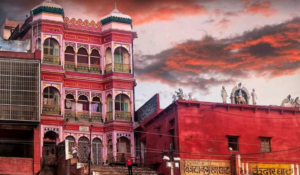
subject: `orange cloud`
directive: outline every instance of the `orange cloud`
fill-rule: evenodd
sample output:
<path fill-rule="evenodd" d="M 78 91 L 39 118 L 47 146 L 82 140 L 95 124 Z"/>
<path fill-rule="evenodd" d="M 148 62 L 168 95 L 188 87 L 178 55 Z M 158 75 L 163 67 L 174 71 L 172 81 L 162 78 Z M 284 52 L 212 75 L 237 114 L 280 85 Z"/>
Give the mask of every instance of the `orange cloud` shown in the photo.
<path fill-rule="evenodd" d="M 247 12 L 251 14 L 261 14 L 267 17 L 269 17 L 277 13 L 277 10 L 272 9 L 270 8 L 271 6 L 271 2 L 269 1 L 264 1 L 262 2 L 257 2 L 248 6 L 246 9 L 246 13 Z"/>
<path fill-rule="evenodd" d="M 189 40 L 183 43 L 177 45 L 156 55 L 135 55 L 136 65 L 136 72 L 137 76 L 140 81 L 158 81 L 173 86 L 189 86 L 195 89 L 199 89 L 207 93 L 210 86 L 219 86 L 228 83 L 235 83 L 241 79 L 245 79 L 251 76 L 274 78 L 275 77 L 295 74 L 300 68 L 300 26 L 296 25 L 300 23 L 300 18 L 295 18 L 294 20 L 272 26 L 267 26 L 244 33 L 240 36 L 226 39 L 216 40 L 207 36 L 201 40 Z M 145 65 L 144 60 L 152 60 L 152 64 Z"/>

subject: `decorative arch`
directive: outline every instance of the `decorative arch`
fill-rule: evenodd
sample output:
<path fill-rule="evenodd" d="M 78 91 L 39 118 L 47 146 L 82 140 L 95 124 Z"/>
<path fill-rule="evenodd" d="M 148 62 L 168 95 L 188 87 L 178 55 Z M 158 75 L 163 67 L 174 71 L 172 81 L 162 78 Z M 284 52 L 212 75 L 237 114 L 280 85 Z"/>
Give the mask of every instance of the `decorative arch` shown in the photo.
<path fill-rule="evenodd" d="M 78 44 L 77 47 L 77 52 L 75 53 L 78 53 L 79 49 L 83 48 L 83 50 L 84 48 L 89 55 L 89 52 L 88 45 L 84 44 Z"/>
<path fill-rule="evenodd" d="M 237 99 L 235 98 L 237 98 L 239 93 L 241 92 L 246 102 L 246 104 L 249 104 L 250 96 L 250 94 L 246 87 L 242 86 L 242 85 L 240 82 L 238 85 L 233 88 L 230 96 L 231 100 L 231 104 L 232 103 L 236 104 L 237 103 Z"/>
<path fill-rule="evenodd" d="M 70 42 L 66 42 L 65 45 L 65 49 L 66 51 L 67 47 L 72 47 L 74 52 L 76 52 L 76 51 L 75 47 L 76 49 L 75 43 Z"/>
<path fill-rule="evenodd" d="M 130 98 L 127 95 L 122 93 L 123 94 L 120 94 L 116 95 L 114 99 L 115 103 L 115 111 L 126 112 L 130 112 L 131 110 L 130 106 L 131 104 Z"/>
<path fill-rule="evenodd" d="M 101 139 L 97 137 L 95 137 L 94 139 L 93 137 L 92 144 L 92 149 L 93 161 L 94 165 L 101 165 L 103 161 L 102 158 L 102 150 L 103 144 Z"/>
<path fill-rule="evenodd" d="M 126 44 L 124 48 L 124 45 L 118 44 L 114 44 L 115 48 L 114 47 L 114 52 L 117 48 L 121 47 L 127 50 L 128 54 L 130 52 L 129 48 L 126 47 Z"/>
<path fill-rule="evenodd" d="M 130 58 L 129 51 L 125 48 L 121 46 L 117 47 L 114 50 L 114 63 L 126 64 L 130 64 Z"/>
<path fill-rule="evenodd" d="M 88 156 L 90 151 L 89 148 L 89 138 L 85 137 L 86 136 L 81 136 L 78 140 L 78 152 L 79 162 L 83 163 L 87 163 L 88 161 Z"/>
<path fill-rule="evenodd" d="M 61 92 L 56 87 L 50 86 L 46 86 L 43 90 L 43 104 L 46 105 L 54 105 L 59 106 L 60 104 Z"/>

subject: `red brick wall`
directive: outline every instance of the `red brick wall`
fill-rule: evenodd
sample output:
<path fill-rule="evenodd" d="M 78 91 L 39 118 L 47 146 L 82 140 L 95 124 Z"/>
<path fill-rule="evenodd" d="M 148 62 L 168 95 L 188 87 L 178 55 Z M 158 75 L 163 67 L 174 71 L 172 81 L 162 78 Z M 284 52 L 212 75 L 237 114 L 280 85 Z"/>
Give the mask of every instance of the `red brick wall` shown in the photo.
<path fill-rule="evenodd" d="M 6 174 L 23 175 L 33 175 L 33 159 L 31 158 L 12 158 L 0 157 L 0 173 L 2 174 Z"/>

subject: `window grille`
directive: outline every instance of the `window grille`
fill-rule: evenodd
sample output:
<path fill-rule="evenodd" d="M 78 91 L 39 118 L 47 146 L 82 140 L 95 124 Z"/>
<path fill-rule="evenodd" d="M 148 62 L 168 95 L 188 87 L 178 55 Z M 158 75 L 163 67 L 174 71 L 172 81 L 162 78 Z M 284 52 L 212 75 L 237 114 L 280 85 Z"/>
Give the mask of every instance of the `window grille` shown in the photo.
<path fill-rule="evenodd" d="M 39 96 L 40 92 L 40 65 L 39 61 L 21 60 L 13 59 L 0 59 L 0 120 L 15 120 L 36 121 L 40 120 L 39 114 L 40 108 L 40 100 Z"/>
<path fill-rule="evenodd" d="M 270 138 L 266 137 L 262 137 L 260 138 L 261 140 L 261 152 L 271 152 L 270 142 Z"/>

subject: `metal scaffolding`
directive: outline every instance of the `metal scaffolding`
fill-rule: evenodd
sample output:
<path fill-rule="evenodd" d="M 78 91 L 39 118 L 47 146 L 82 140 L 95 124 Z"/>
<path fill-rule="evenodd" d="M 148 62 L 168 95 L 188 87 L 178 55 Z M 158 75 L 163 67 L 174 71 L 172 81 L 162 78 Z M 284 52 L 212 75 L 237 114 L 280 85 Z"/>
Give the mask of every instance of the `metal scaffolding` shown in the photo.
<path fill-rule="evenodd" d="M 40 121 L 40 62 L 37 60 L 25 60 L 5 58 L 5 59 L 0 58 L 0 120 L 6 120 L 29 121 Z"/>

